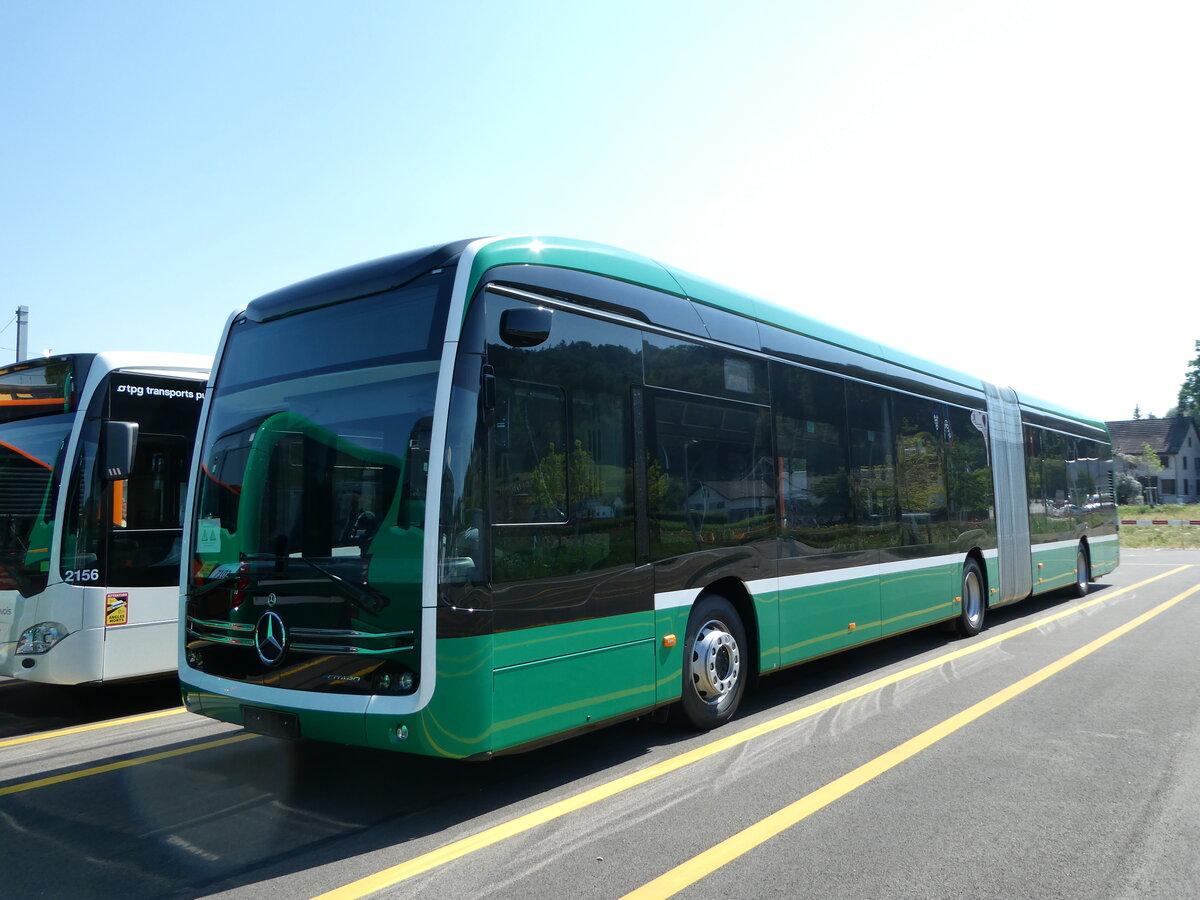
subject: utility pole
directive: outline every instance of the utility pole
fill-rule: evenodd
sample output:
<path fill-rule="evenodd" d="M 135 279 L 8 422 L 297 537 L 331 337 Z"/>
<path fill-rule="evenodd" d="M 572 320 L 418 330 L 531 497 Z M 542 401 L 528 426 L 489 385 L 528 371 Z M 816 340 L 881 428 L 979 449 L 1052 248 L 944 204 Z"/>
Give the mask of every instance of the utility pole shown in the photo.
<path fill-rule="evenodd" d="M 24 361 L 28 356 L 27 349 L 28 307 L 22 305 L 17 308 L 16 313 L 16 362 Z"/>

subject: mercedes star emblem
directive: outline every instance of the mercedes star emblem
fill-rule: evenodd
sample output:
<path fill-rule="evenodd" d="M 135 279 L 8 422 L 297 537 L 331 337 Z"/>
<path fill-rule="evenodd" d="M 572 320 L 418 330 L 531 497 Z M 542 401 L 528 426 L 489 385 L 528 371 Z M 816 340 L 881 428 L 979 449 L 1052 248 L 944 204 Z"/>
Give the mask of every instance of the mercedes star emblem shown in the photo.
<path fill-rule="evenodd" d="M 282 660 L 288 648 L 288 638 L 286 626 L 278 613 L 273 610 L 268 610 L 259 618 L 254 631 L 254 643 L 259 658 L 263 664 L 269 667 L 277 666 Z"/>

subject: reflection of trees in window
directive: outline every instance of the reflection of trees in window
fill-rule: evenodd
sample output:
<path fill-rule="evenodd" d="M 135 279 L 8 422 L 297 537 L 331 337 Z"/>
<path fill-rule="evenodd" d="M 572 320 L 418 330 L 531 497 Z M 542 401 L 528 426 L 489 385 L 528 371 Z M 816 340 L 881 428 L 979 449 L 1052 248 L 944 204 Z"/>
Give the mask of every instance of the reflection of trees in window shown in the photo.
<path fill-rule="evenodd" d="M 693 397 L 661 396 L 654 398 L 652 444 L 659 469 L 670 483 L 651 503 L 652 554 L 660 559 L 699 549 L 732 546 L 772 534 L 774 524 L 770 501 L 774 472 L 770 456 L 767 411 L 752 407 L 720 404 Z"/>
<path fill-rule="evenodd" d="M 1041 441 L 1040 430 L 1026 424 L 1025 429 L 1025 457 L 1028 501 L 1030 506 L 1031 530 L 1033 530 L 1034 517 L 1044 517 L 1045 509 L 1045 495 L 1043 484 L 1041 457 Z"/>
<path fill-rule="evenodd" d="M 944 526 L 947 514 L 947 500 L 944 465 L 943 436 L 947 428 L 945 408 L 941 403 L 898 395 L 894 400 L 894 411 L 897 424 L 897 498 L 903 526 L 903 539 L 909 543 L 931 543 L 950 539 Z"/>
<path fill-rule="evenodd" d="M 496 522 L 505 523 L 536 522 L 561 522 L 567 519 L 567 500 L 565 486 L 565 471 L 558 475 L 554 470 L 561 462 L 562 455 L 555 448 L 564 446 L 566 426 L 565 402 L 561 388 L 500 380 L 498 384 L 495 447 Z"/>
<path fill-rule="evenodd" d="M 736 355 L 722 349 L 647 333 L 645 342 L 646 383 L 692 393 L 758 402 L 767 402 L 766 377 L 766 365 L 760 360 Z"/>
<path fill-rule="evenodd" d="M 587 518 L 596 512 L 595 504 L 600 502 L 604 485 L 593 457 L 582 445 L 581 441 L 577 439 L 569 456 L 569 466 L 567 455 L 558 451 L 552 443 L 548 453 L 542 457 L 531 476 L 531 498 L 534 504 L 549 508 L 566 507 L 571 517 Z"/>
<path fill-rule="evenodd" d="M 549 341 L 534 348 L 511 348 L 499 341 L 497 330 L 501 312 L 520 302 L 488 297 L 488 361 L 497 377 L 497 403 L 492 424 L 493 524 L 502 526 L 492 530 L 494 580 L 500 583 L 594 571 L 612 566 L 632 565 L 634 556 L 631 387 L 641 383 L 641 337 L 639 331 L 557 310 Z"/>
<path fill-rule="evenodd" d="M 899 542 L 896 531 L 897 513 L 893 428 L 891 423 L 889 395 L 881 389 L 857 383 L 847 385 L 847 405 L 850 424 L 850 470 L 851 490 L 860 543 L 868 547 L 895 547 Z"/>
<path fill-rule="evenodd" d="M 1110 520 L 1115 504 L 1113 493 L 1113 481 L 1111 449 L 1106 443 L 1081 438 L 1071 439 L 1071 457 L 1067 462 L 1067 474 L 1073 511 L 1078 521 L 1090 527 L 1100 526 Z"/>
<path fill-rule="evenodd" d="M 1069 444 L 1073 439 L 1052 430 L 1026 425 L 1026 458 L 1030 511 L 1030 530 L 1035 539 L 1046 540 L 1068 538 L 1074 535 L 1076 522 L 1080 520 L 1083 509 L 1072 501 L 1068 468 Z"/>
<path fill-rule="evenodd" d="M 949 406 L 947 430 L 947 466 L 948 516 L 960 533 L 969 529 L 984 528 L 994 532 L 994 524 L 990 517 L 994 494 L 992 476 L 988 452 L 983 413 Z"/>
<path fill-rule="evenodd" d="M 777 366 L 773 372 L 777 414 L 776 423 L 783 509 L 783 532 L 805 547 L 816 550 L 833 551 L 854 549 L 855 535 L 851 510 L 844 384 L 839 377 L 788 366 Z"/>

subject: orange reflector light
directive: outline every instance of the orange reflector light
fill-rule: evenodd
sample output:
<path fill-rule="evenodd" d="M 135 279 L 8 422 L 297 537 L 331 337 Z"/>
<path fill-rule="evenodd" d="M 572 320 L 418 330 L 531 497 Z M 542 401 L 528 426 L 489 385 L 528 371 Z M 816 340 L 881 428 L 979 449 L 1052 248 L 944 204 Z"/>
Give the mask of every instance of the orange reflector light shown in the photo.
<path fill-rule="evenodd" d="M 662 637 L 662 646 L 665 648 L 670 648 L 676 646 L 677 639 L 675 634 L 669 634 Z"/>
<path fill-rule="evenodd" d="M 852 622 L 848 624 L 848 628 L 851 632 L 852 631 L 856 630 L 856 622 Z"/>

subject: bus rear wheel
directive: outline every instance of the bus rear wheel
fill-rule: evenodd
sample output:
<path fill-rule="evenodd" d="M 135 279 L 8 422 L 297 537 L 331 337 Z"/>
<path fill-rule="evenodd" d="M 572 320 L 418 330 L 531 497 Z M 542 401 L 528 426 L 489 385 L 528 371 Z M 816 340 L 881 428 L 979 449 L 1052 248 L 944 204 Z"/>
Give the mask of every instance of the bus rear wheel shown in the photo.
<path fill-rule="evenodd" d="M 683 723 L 699 730 L 709 730 L 724 724 L 734 715 L 744 692 L 748 673 L 747 643 L 743 625 L 737 612 L 729 602 L 720 596 L 711 595 L 701 599 L 691 611 L 684 648 L 682 695 L 678 710 Z"/>
<path fill-rule="evenodd" d="M 1086 596 L 1089 590 L 1090 574 L 1090 564 L 1086 548 L 1081 544 L 1077 550 L 1077 567 L 1075 583 L 1070 587 L 1070 594 L 1075 598 L 1082 598 Z"/>
<path fill-rule="evenodd" d="M 967 637 L 976 635 L 982 630 L 986 609 L 985 582 L 978 562 L 970 557 L 964 564 L 962 578 L 961 608 L 958 616 L 954 621 L 954 629 L 960 636 Z"/>

